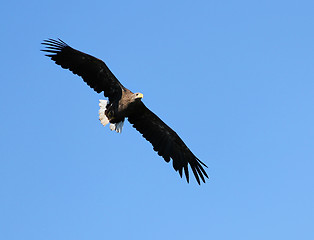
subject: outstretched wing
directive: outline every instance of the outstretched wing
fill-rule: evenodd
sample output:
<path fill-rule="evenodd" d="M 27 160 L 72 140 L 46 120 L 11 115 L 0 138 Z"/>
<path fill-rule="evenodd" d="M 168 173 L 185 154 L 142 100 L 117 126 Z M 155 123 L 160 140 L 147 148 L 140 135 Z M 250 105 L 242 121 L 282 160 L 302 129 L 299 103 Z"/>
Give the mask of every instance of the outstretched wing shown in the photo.
<path fill-rule="evenodd" d="M 153 149 L 158 153 L 158 155 L 162 156 L 166 162 L 169 162 L 171 158 L 173 161 L 173 166 L 176 171 L 179 171 L 180 176 L 182 177 L 183 169 L 188 183 L 189 181 L 189 177 L 188 166 L 189 164 L 199 185 L 200 183 L 200 177 L 205 184 L 205 177 L 209 178 L 203 167 L 207 167 L 204 163 L 199 160 L 191 151 L 177 134 L 177 133 L 168 126 L 156 115 L 152 112 L 140 101 L 128 117 L 129 122 L 143 135 L 143 137 L 153 145 Z"/>
<path fill-rule="evenodd" d="M 44 40 L 43 45 L 46 45 L 46 49 L 40 51 L 48 52 L 47 56 L 51 58 L 55 63 L 59 65 L 63 68 L 68 69 L 74 73 L 82 77 L 85 82 L 98 93 L 104 92 L 104 95 L 109 98 L 110 101 L 121 98 L 123 86 L 117 79 L 103 61 L 92 56 L 74 49 L 61 40 L 47 39 L 49 40 Z"/>

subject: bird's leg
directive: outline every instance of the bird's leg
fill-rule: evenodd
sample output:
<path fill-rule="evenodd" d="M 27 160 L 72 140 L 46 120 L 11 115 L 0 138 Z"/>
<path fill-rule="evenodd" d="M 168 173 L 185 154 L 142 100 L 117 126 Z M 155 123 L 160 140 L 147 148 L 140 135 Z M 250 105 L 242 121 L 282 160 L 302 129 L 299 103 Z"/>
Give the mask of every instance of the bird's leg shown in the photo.
<path fill-rule="evenodd" d="M 105 114 L 110 122 L 112 122 L 114 119 L 114 110 L 112 104 L 110 104 L 107 108 L 105 112 Z"/>

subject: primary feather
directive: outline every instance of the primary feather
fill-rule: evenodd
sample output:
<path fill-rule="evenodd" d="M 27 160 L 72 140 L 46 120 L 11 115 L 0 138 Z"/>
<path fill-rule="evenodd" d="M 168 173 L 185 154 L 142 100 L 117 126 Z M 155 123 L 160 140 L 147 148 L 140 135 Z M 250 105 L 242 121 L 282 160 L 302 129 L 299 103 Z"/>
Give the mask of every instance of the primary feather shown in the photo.
<path fill-rule="evenodd" d="M 64 69 L 68 69 L 74 73 L 82 77 L 85 82 L 98 93 L 104 92 L 104 95 L 112 101 L 114 99 L 119 99 L 121 96 L 121 92 L 124 87 L 122 85 L 112 73 L 103 61 L 92 56 L 74 49 L 61 40 L 46 39 L 42 44 L 48 46 L 43 51 L 50 53 L 45 55 L 49 57 Z"/>

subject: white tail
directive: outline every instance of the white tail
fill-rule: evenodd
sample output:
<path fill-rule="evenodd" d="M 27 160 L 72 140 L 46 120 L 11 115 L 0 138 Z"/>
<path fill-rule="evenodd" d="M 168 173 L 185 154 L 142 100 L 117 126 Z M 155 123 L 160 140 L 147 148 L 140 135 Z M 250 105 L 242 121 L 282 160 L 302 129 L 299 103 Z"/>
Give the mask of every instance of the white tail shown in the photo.
<path fill-rule="evenodd" d="M 107 100 L 99 100 L 99 107 L 100 105 L 99 114 L 99 120 L 100 120 L 102 125 L 105 126 L 109 123 L 109 120 L 105 114 L 106 109 L 108 102 Z M 110 123 L 110 130 L 115 131 L 118 133 L 121 133 L 124 123 L 124 119 L 123 121 L 116 123 Z"/>
<path fill-rule="evenodd" d="M 99 100 L 99 107 L 100 105 L 99 114 L 99 120 L 100 120 L 102 125 L 105 126 L 109 123 L 109 121 L 106 115 L 105 114 L 106 108 L 108 101 L 106 100 Z"/>
<path fill-rule="evenodd" d="M 112 130 L 114 130 L 118 133 L 121 133 L 122 132 L 123 124 L 124 126 L 124 121 L 120 121 L 122 122 L 115 123 L 111 123 L 110 126 L 110 130 L 114 131 Z"/>

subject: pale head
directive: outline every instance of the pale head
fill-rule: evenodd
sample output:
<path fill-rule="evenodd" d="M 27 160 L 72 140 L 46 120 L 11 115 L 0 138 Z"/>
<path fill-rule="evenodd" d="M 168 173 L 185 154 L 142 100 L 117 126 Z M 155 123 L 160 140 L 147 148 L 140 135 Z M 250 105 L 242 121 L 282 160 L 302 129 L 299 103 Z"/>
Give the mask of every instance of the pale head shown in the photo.
<path fill-rule="evenodd" d="M 143 94 L 141 93 L 135 93 L 134 96 L 135 99 L 142 99 L 143 98 Z"/>

